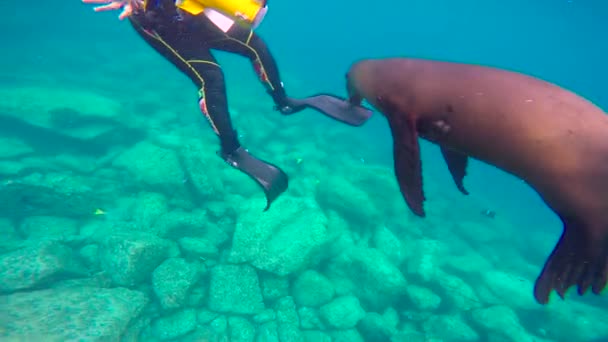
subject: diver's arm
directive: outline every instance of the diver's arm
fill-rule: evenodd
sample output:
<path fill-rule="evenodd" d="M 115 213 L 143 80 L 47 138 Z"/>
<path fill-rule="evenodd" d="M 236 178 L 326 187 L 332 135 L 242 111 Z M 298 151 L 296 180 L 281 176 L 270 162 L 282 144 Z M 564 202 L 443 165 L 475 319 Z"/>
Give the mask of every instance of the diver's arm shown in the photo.
<path fill-rule="evenodd" d="M 92 4 L 106 4 L 104 5 L 94 7 L 95 12 L 123 9 L 118 19 L 122 20 L 133 14 L 133 12 L 138 10 L 142 8 L 144 1 L 142 0 L 82 0 L 83 3 Z"/>

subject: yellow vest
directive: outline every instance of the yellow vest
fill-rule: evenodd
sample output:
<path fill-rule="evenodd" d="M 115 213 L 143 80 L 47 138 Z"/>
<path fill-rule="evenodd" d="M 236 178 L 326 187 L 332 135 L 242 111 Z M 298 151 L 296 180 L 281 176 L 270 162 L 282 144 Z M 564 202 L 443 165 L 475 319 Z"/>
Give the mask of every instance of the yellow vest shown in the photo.
<path fill-rule="evenodd" d="M 177 0 L 175 5 L 179 8 L 194 15 L 201 13 L 206 8 L 212 8 L 236 20 L 248 22 L 250 24 L 254 22 L 260 11 L 266 4 L 266 0 Z"/>

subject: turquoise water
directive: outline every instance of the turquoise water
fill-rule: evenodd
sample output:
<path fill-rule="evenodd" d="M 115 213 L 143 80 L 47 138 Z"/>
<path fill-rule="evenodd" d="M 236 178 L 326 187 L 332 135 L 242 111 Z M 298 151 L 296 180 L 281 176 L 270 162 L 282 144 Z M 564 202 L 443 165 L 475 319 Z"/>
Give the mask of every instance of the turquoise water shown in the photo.
<path fill-rule="evenodd" d="M 423 142 L 423 166 L 428 216 L 424 219 L 414 217 L 405 206 L 393 177 L 390 132 L 383 117 L 377 114 L 362 128 L 347 127 L 307 110 L 292 117 L 279 116 L 245 58 L 218 52 L 225 75 L 232 115 L 244 145 L 254 154 L 278 165 L 290 175 L 290 189 L 265 214 L 263 194 L 247 177 L 224 164 L 216 155 L 217 140 L 196 107 L 196 90 L 189 81 L 153 51 L 114 13 L 96 13 L 78 1 L 40 4 L 1 2 L 4 45 L 0 66 L 0 260 L 0 341 L 11 341 L 465 341 L 608 341 L 608 301 L 604 295 L 579 297 L 571 292 L 563 302 L 554 294 L 546 307 L 533 302 L 533 283 L 561 232 L 561 223 L 534 192 L 521 181 L 485 164 L 472 162 L 465 184 L 471 196 L 458 194 L 436 146 Z M 608 96 L 602 80 L 608 78 L 605 12 L 608 6 L 604 1 L 487 1 L 329 2 L 270 2 L 270 12 L 258 31 L 276 58 L 289 94 L 297 97 L 325 91 L 345 96 L 345 72 L 358 59 L 396 56 L 429 58 L 497 66 L 537 76 L 577 92 L 603 108 L 608 108 Z M 497 213 L 493 220 L 480 214 L 487 208 Z"/>

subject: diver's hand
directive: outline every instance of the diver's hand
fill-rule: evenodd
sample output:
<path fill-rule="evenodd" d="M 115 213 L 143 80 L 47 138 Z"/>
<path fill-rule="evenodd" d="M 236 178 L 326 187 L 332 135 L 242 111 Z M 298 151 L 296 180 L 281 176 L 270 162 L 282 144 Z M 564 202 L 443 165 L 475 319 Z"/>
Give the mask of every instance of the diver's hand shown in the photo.
<path fill-rule="evenodd" d="M 142 7 L 142 0 L 82 0 L 83 3 L 92 4 L 105 4 L 105 5 L 93 7 L 96 12 L 112 10 L 123 9 L 118 19 L 122 20 L 126 18 L 131 15 L 135 11 Z"/>

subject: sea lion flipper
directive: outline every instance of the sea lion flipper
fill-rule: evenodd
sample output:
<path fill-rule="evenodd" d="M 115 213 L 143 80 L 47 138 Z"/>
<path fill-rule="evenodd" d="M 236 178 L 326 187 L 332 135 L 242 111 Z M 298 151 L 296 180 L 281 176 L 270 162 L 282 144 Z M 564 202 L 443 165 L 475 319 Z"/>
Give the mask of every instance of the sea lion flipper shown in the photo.
<path fill-rule="evenodd" d="M 463 194 L 468 195 L 469 193 L 465 188 L 463 184 L 463 180 L 465 176 L 468 163 L 468 156 L 459 152 L 445 147 L 441 147 L 441 152 L 442 154 L 454 181 L 457 187 Z"/>
<path fill-rule="evenodd" d="M 551 290 L 555 290 L 562 299 L 567 291 L 571 286 L 577 285 L 578 294 L 582 295 L 591 287 L 593 293 L 598 294 L 606 286 L 608 275 L 608 252 L 606 244 L 608 240 L 607 236 L 594 237 L 592 229 L 579 221 L 577 225 L 564 220 L 564 230 L 555 248 L 547 260 L 541 273 L 535 283 L 534 294 L 537 301 L 542 304 L 548 303 Z"/>
<path fill-rule="evenodd" d="M 393 139 L 394 171 L 402 194 L 406 203 L 413 213 L 421 217 L 425 216 L 423 205 L 425 199 L 423 190 L 419 140 L 417 130 L 415 117 L 407 114 L 398 112 L 397 107 L 388 101 L 379 99 L 383 112 L 388 120 Z"/>

